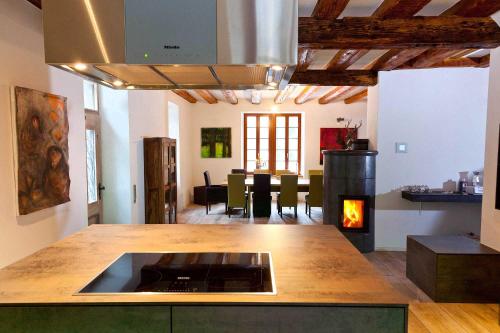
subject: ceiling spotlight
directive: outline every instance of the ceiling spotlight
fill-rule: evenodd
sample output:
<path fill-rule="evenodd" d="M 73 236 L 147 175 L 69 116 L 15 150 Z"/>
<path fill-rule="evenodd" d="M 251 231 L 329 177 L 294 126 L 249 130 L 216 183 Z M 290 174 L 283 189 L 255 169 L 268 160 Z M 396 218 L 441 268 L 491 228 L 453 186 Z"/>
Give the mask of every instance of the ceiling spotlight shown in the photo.
<path fill-rule="evenodd" d="M 123 82 L 119 80 L 115 80 L 113 83 L 114 86 L 119 87 L 123 86 L 124 83 Z"/>
<path fill-rule="evenodd" d="M 129 90 L 131 90 L 135 89 L 135 86 L 131 85 L 129 86 L 127 86 L 128 91 Z"/>
<path fill-rule="evenodd" d="M 78 63 L 74 65 L 74 67 L 76 70 L 83 71 L 87 69 L 87 65 L 82 63 Z"/>
<path fill-rule="evenodd" d="M 283 69 L 283 67 L 279 65 L 275 65 L 271 67 L 273 69 L 271 70 L 278 71 L 282 71 Z"/>

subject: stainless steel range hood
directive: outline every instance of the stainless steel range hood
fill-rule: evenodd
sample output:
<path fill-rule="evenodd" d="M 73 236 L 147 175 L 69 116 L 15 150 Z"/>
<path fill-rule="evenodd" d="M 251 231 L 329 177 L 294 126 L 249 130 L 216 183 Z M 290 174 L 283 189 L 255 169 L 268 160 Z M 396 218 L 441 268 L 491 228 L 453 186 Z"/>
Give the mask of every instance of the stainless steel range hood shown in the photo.
<path fill-rule="evenodd" d="M 298 30 L 298 0 L 47 0 L 43 0 L 43 12 L 46 62 L 98 82 L 120 89 L 271 89 L 285 88 L 297 64 Z"/>

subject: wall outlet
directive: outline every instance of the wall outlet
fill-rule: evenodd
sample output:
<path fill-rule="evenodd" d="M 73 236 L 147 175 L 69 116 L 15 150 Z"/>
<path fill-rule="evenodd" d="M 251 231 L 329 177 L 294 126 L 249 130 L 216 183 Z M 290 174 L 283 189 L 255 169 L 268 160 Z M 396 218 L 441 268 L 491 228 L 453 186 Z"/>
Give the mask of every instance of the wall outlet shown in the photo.
<path fill-rule="evenodd" d="M 397 154 L 408 153 L 408 144 L 406 143 L 397 143 L 395 144 L 396 148 L 396 152 Z"/>

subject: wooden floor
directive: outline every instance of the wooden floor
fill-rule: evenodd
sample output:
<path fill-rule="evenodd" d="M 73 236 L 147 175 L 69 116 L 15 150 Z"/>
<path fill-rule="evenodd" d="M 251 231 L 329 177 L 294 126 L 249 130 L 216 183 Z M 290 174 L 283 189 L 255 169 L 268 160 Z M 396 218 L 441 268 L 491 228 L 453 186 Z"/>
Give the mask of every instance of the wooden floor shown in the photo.
<path fill-rule="evenodd" d="M 499 305 L 491 304 L 455 304 L 435 303 L 423 292 L 405 277 L 406 258 L 404 252 L 374 252 L 365 256 L 393 286 L 410 299 L 409 326 L 409 333 L 500 333 L 500 322 Z M 224 205 L 214 205 L 209 215 L 205 215 L 205 208 L 201 206 L 191 206 L 178 215 L 178 223 L 197 224 L 231 224 L 238 223 L 261 224 L 302 224 L 306 225 L 317 224 L 322 224 L 322 215 L 320 209 L 313 209 L 312 219 L 305 214 L 305 206 L 300 205 L 298 219 L 293 219 L 293 212 L 285 209 L 283 219 L 276 213 L 275 205 L 273 203 L 273 212 L 271 218 L 241 218 L 241 212 L 237 212 L 235 216 L 230 218 L 224 215 Z"/>
<path fill-rule="evenodd" d="M 300 202 L 298 209 L 298 218 L 295 220 L 293 210 L 286 208 L 283 209 L 283 218 L 280 217 L 276 209 L 276 202 L 273 202 L 272 207 L 272 214 L 270 218 L 253 218 L 252 214 L 250 214 L 250 218 L 243 217 L 243 210 L 234 210 L 233 214 L 230 218 L 224 214 L 225 208 L 224 204 L 213 205 L 209 215 L 206 215 L 204 206 L 193 205 L 184 210 L 178 217 L 177 222 L 180 224 L 235 224 L 241 223 L 250 224 L 294 224 L 307 225 L 322 224 L 322 212 L 321 208 L 313 208 L 312 211 L 311 218 L 305 214 L 305 204 Z"/>

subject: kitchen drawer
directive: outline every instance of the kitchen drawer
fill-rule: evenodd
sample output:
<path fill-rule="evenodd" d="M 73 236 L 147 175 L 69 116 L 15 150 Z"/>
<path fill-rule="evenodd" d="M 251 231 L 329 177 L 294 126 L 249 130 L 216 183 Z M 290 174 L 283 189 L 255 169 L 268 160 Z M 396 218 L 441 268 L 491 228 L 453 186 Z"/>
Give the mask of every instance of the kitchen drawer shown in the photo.
<path fill-rule="evenodd" d="M 293 333 L 305 332 L 310 333 L 334 333 L 338 332 L 363 333 L 401 333 L 406 332 L 406 307 L 364 307 L 334 306 L 330 307 L 324 306 L 172 306 L 172 333 L 192 333 L 197 332 L 216 333 L 276 333 L 280 332 Z"/>

